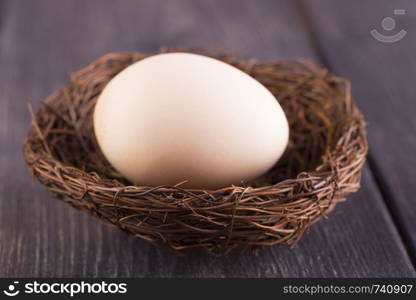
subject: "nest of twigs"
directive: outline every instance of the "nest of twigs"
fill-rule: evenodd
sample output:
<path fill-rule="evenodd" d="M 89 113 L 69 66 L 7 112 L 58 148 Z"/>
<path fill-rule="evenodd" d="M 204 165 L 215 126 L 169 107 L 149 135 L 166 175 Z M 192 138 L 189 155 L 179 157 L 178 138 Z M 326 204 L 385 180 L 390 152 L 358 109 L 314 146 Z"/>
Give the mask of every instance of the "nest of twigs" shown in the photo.
<path fill-rule="evenodd" d="M 215 190 L 184 189 L 179 186 L 134 186 L 112 168 L 98 148 L 92 126 L 92 112 L 98 96 L 106 84 L 118 73 L 129 65 L 148 56 L 140 53 L 116 53 L 103 56 L 71 75 L 69 84 L 48 97 L 32 115 L 32 124 L 25 141 L 24 152 L 28 166 L 35 176 L 52 192 L 54 197 L 65 201 L 134 236 L 179 252 L 190 249 L 203 249 L 214 255 L 223 255 L 236 248 L 253 248 L 278 244 L 286 246 L 294 245 L 310 225 L 323 217 L 350 193 L 356 191 L 360 184 L 360 171 L 367 153 L 367 142 L 363 117 L 351 98 L 349 82 L 311 64 L 303 61 L 256 62 L 237 59 L 230 55 L 210 55 L 246 72 L 266 86 L 276 97 L 287 115 L 290 127 L 290 139 L 288 148 L 278 163 L 268 173 L 244 186 L 228 186 Z"/>

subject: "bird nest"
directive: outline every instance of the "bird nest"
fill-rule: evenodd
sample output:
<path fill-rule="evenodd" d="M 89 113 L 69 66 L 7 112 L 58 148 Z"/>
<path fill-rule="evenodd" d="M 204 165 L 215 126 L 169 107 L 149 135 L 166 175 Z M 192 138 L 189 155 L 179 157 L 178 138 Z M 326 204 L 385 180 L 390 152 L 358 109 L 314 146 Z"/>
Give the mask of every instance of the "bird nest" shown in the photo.
<path fill-rule="evenodd" d="M 148 56 L 140 53 L 112 53 L 99 58 L 71 75 L 67 85 L 44 100 L 35 113 L 31 109 L 32 123 L 24 144 L 24 154 L 30 170 L 56 197 L 134 236 L 181 253 L 190 249 L 203 249 L 214 255 L 223 255 L 236 248 L 254 249 L 277 244 L 290 247 L 298 241 L 309 226 L 322 218 L 350 193 L 356 191 L 360 184 L 360 171 L 367 153 L 367 144 L 364 118 L 351 98 L 349 82 L 307 62 L 299 61 L 256 62 L 238 59 L 229 54 L 211 55 L 244 71 L 259 81 L 275 95 L 287 116 L 290 128 L 290 141 L 285 154 L 269 172 L 243 186 L 226 186 L 217 190 L 186 189 L 179 186 L 136 186 L 124 179 L 106 160 L 98 147 L 93 131 L 92 116 L 97 97 L 108 82 L 118 73 L 131 64 Z"/>

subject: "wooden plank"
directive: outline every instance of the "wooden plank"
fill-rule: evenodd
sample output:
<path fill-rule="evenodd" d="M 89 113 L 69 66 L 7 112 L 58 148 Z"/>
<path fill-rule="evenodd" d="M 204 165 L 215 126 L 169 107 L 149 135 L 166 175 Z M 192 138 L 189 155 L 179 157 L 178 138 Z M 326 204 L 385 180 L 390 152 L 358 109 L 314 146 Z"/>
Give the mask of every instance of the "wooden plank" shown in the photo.
<path fill-rule="evenodd" d="M 415 274 L 370 173 L 365 169 L 362 189 L 334 211 L 329 218 L 312 226 L 294 251 L 274 247 L 264 250 L 257 258 L 244 253 L 234 253 L 225 258 L 217 259 L 197 254 L 182 258 L 155 248 L 140 240 L 130 238 L 117 230 L 98 223 L 89 217 L 50 197 L 44 188 L 37 183 L 32 190 L 20 149 L 29 120 L 26 110 L 26 100 L 36 103 L 66 82 L 67 73 L 78 68 L 98 56 L 108 52 L 124 50 L 153 51 L 161 45 L 203 45 L 222 44 L 227 48 L 241 50 L 242 55 L 264 59 L 287 59 L 299 57 L 316 58 L 304 29 L 296 18 L 296 12 L 290 1 L 178 1 L 123 1 L 123 5 L 110 1 L 90 1 L 86 2 L 44 0 L 35 2 L 13 1 L 4 2 L 4 20 L 0 42 L 2 46 L 0 54 L 0 140 L 0 276 L 37 276 L 180 277 L 256 277 L 411 276 Z"/>
<path fill-rule="evenodd" d="M 415 93 L 416 63 L 415 57 L 416 49 L 416 37 L 414 33 L 416 26 L 416 8 L 414 1 L 377 1 L 377 5 L 370 1 L 335 3 L 329 0 L 320 0 L 313 3 L 305 2 L 323 56 L 327 57 L 328 63 L 338 74 L 351 78 L 355 96 L 369 123 L 370 164 L 387 205 L 407 247 L 412 261 L 416 266 L 416 206 L 414 205 L 416 172 L 416 119 L 414 115 L 416 111 Z M 374 29 L 387 36 L 395 34 L 402 30 L 408 30 L 407 35 L 401 40 L 394 43 L 382 43 L 369 34 Z M 396 22 L 396 28 L 390 31 L 384 29 L 380 22 L 386 17 L 392 17 Z M 394 9 L 405 9 L 405 15 L 394 15 Z"/>

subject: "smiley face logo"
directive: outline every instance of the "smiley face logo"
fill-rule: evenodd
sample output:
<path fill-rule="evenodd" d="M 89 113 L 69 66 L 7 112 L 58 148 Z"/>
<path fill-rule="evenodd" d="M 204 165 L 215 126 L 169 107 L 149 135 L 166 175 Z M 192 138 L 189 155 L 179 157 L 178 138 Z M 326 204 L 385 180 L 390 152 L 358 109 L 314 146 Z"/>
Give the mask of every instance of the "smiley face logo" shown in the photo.
<path fill-rule="evenodd" d="M 394 43 L 404 38 L 404 37 L 407 33 L 407 31 L 403 30 L 403 29 L 396 33 L 397 34 L 389 35 L 385 35 L 379 32 L 375 29 L 374 29 L 370 31 L 371 35 L 377 40 L 384 43 Z M 386 32 L 394 30 L 396 26 L 396 20 L 390 17 L 386 17 L 382 20 L 381 25 L 382 27 Z M 395 15 L 403 15 L 405 14 L 405 10 L 403 9 L 395 9 L 394 12 Z"/>
<path fill-rule="evenodd" d="M 20 291 L 16 289 L 16 287 L 19 283 L 18 281 L 14 281 L 14 283 L 9 285 L 7 289 L 3 291 L 4 294 L 10 297 L 13 297 L 19 294 L 20 292 Z"/>

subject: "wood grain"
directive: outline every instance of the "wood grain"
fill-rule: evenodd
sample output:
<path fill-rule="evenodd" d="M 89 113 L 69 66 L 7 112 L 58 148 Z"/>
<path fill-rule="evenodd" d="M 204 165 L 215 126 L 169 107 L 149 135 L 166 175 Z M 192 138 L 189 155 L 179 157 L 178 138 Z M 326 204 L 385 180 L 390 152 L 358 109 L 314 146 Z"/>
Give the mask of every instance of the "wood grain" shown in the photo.
<path fill-rule="evenodd" d="M 295 7 L 289 1 L 125 1 L 121 2 L 109 1 L 18 1 L 1 1 L 0 56 L 0 260 L 0 276 L 31 276 L 48 277 L 52 276 L 165 277 L 322 277 L 415 276 L 415 272 L 378 190 L 370 171 L 366 168 L 363 175 L 363 188 L 338 207 L 328 218 L 311 227 L 294 251 L 270 247 L 254 257 L 246 253 L 234 253 L 225 258 L 218 259 L 196 254 L 186 257 L 179 257 L 156 248 L 140 240 L 130 238 L 118 230 L 103 225 L 65 204 L 51 198 L 45 189 L 37 182 L 33 188 L 21 154 L 22 141 L 29 124 L 29 117 L 26 111 L 26 100 L 36 104 L 53 91 L 65 84 L 68 72 L 77 69 L 98 56 L 111 51 L 153 51 L 162 45 L 222 45 L 228 49 L 240 51 L 243 56 L 265 59 L 289 59 L 304 57 L 319 61 Z"/>
<path fill-rule="evenodd" d="M 363 109 L 369 124 L 370 164 L 385 201 L 401 234 L 413 263 L 416 264 L 416 208 L 415 204 L 416 186 L 416 137 L 416 104 L 415 100 L 416 88 L 414 83 L 416 76 L 416 37 L 414 33 L 416 26 L 416 8 L 414 1 L 386 1 L 350 3 L 345 2 L 336 4 L 332 1 L 320 0 L 312 4 L 305 0 L 307 14 L 310 16 L 312 25 L 322 56 L 326 57 L 327 64 L 341 75 L 351 78 L 358 104 Z M 373 28 L 385 35 L 392 35 L 403 29 L 408 31 L 407 35 L 400 41 L 393 43 L 383 43 L 373 38 L 369 33 Z M 396 22 L 396 28 L 390 32 L 383 29 L 381 23 L 384 17 L 393 17 Z M 405 15 L 394 15 L 394 9 L 405 9 Z"/>

